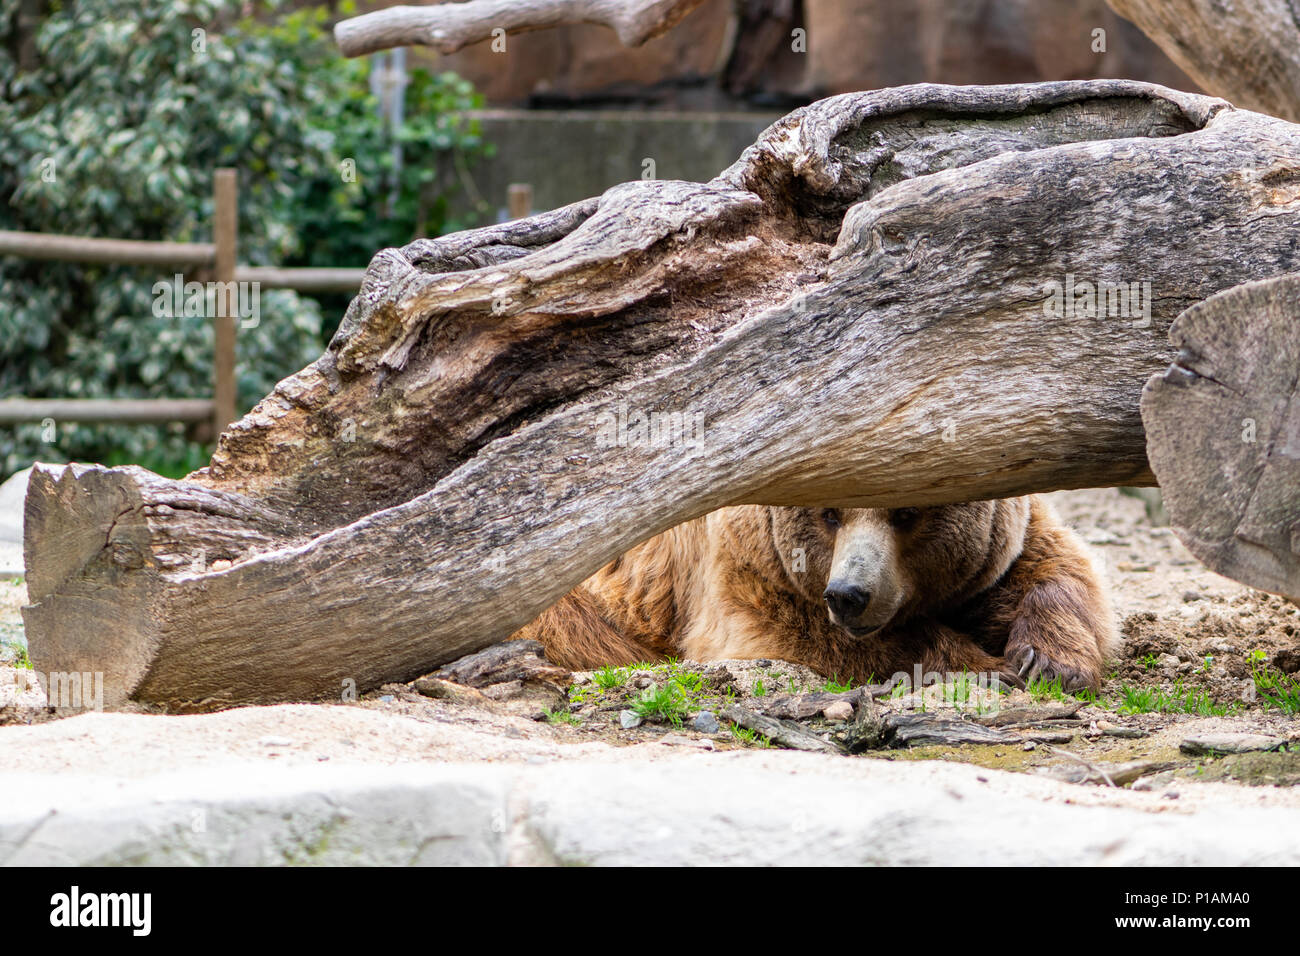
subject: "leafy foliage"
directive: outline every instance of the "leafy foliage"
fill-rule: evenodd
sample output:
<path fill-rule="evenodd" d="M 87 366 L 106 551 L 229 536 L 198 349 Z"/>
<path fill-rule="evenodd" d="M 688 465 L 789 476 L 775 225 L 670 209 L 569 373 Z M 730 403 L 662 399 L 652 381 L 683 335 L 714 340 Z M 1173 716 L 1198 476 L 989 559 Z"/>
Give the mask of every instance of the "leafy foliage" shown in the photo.
<path fill-rule="evenodd" d="M 241 262 L 257 265 L 363 265 L 378 249 L 444 230 L 447 192 L 460 186 L 464 165 L 485 151 L 475 129 L 459 115 L 478 102 L 465 80 L 416 71 L 407 90 L 407 122 L 394 134 L 407 153 L 400 177 L 393 177 L 392 135 L 368 89 L 368 61 L 344 61 L 325 32 L 323 11 L 295 11 L 270 24 L 241 18 L 242 5 L 231 0 L 93 0 L 56 3 L 36 34 L 37 67 L 20 71 L 12 52 L 19 0 L 0 0 L 0 228 L 86 236 L 210 242 L 212 170 L 222 165 L 239 168 Z M 212 332 L 209 320 L 154 317 L 152 286 L 173 272 L 149 268 L 42 262 L 0 258 L 0 397 L 190 397 L 211 395 Z M 318 302 L 290 291 L 262 291 L 260 324 L 239 332 L 237 359 L 240 410 L 248 408 L 285 375 L 315 359 L 342 315 L 341 299 L 328 300 L 328 323 Z M 162 461 L 178 469 L 202 458 L 180 426 L 77 426 L 58 424 L 53 437 L 39 426 L 0 429 L 0 476 L 39 460 Z"/>

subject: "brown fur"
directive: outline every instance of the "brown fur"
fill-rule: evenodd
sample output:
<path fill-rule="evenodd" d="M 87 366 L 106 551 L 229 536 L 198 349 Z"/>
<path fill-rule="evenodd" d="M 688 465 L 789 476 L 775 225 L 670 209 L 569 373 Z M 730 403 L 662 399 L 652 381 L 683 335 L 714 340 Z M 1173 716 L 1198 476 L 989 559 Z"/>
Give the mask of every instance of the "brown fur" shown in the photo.
<path fill-rule="evenodd" d="M 913 669 L 1010 673 L 1050 679 L 1059 675 L 1067 687 L 1098 686 L 1104 659 L 1114 651 L 1118 641 L 1105 592 L 1086 549 L 1043 500 L 1033 497 L 918 509 L 804 509 L 745 506 L 722 509 L 654 537 L 607 565 L 515 636 L 541 640 L 552 660 L 575 669 L 677 656 L 689 659 L 770 658 L 800 662 L 823 674 L 863 681 Z M 858 622 L 833 621 L 822 592 L 832 582 L 856 581 L 871 596 Z"/>

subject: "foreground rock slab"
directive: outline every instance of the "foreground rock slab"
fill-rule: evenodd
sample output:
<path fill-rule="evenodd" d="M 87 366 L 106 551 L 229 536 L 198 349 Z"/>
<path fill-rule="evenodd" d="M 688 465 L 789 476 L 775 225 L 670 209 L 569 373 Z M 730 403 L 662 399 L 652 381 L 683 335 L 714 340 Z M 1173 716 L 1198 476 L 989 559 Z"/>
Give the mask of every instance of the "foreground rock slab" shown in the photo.
<path fill-rule="evenodd" d="M 717 752 L 662 745 L 559 744 L 534 723 L 535 737 L 476 731 L 454 723 L 412 720 L 361 707 L 252 708 L 193 718 L 95 713 L 40 726 L 4 728 L 0 746 L 0 864 L 11 865 L 629 865 L 998 864 L 1021 865 L 1300 865 L 1300 799 L 1287 790 L 1180 783 L 1176 803 L 1159 794 L 1092 788 L 971 766 L 757 750 Z M 985 839 L 983 833 L 1015 833 L 1015 839 Z"/>

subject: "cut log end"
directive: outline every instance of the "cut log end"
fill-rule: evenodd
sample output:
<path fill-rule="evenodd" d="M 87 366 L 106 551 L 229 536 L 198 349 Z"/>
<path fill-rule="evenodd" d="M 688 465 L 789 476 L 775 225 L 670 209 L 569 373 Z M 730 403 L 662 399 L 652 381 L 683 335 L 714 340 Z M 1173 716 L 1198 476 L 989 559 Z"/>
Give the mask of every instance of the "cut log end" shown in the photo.
<path fill-rule="evenodd" d="M 1169 331 L 1179 356 L 1166 372 L 1150 378 L 1140 405 L 1152 461 L 1175 532 L 1193 554 L 1213 570 L 1260 589 L 1300 600 L 1300 400 L 1296 397 L 1300 370 L 1300 275 L 1289 275 L 1242 285 L 1209 298 L 1180 315 Z"/>

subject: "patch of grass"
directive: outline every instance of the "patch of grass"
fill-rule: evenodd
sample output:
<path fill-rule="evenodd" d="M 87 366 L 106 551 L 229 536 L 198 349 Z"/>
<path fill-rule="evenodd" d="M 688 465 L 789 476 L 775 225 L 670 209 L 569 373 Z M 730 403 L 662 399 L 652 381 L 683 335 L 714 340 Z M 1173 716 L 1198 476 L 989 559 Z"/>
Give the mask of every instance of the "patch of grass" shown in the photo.
<path fill-rule="evenodd" d="M 30 670 L 33 666 L 28 653 L 27 647 L 21 644 L 4 642 L 0 642 L 1 646 L 14 648 L 16 654 L 11 665 L 17 668 Z"/>
<path fill-rule="evenodd" d="M 1159 705 L 1159 690 L 1154 688 L 1140 687 L 1135 687 L 1125 684 L 1119 688 L 1121 703 L 1117 709 L 1120 714 L 1131 714 L 1157 712 L 1162 712 Z"/>
<path fill-rule="evenodd" d="M 1159 658 L 1155 653 L 1149 653 L 1140 658 L 1140 663 L 1142 663 L 1146 670 L 1152 670 L 1157 666 Z"/>
<path fill-rule="evenodd" d="M 841 682 L 836 673 L 831 679 L 827 680 L 823 686 L 822 691 L 829 693 L 845 693 L 854 689 L 857 685 L 851 680 Z"/>
<path fill-rule="evenodd" d="M 581 722 L 577 716 L 562 708 L 554 710 L 548 708 L 543 711 L 546 717 L 547 722 L 552 725 L 566 724 L 573 725 L 579 725 Z"/>
<path fill-rule="evenodd" d="M 1064 689 L 1061 677 L 1059 675 L 1049 680 L 1040 678 L 1027 682 L 1025 690 L 1035 702 L 1039 703 L 1049 700 L 1053 700 L 1064 703 L 1069 697 Z"/>
<path fill-rule="evenodd" d="M 1252 676 L 1258 700 L 1265 709 L 1276 709 L 1287 715 L 1300 714 L 1300 682 L 1270 667 L 1260 666 L 1260 662 L 1254 661 L 1252 668 Z"/>
<path fill-rule="evenodd" d="M 746 744 L 766 748 L 771 746 L 771 742 L 769 738 L 749 728 L 745 728 L 735 724 L 732 724 L 730 729 L 733 736 L 739 741 Z"/>
<path fill-rule="evenodd" d="M 1204 689 L 1184 688 L 1180 680 L 1175 682 L 1172 692 L 1167 692 L 1160 688 L 1136 687 L 1125 684 L 1119 689 L 1120 704 L 1116 711 L 1122 714 L 1157 713 L 1182 713 L 1201 716 L 1223 716 L 1235 712 L 1240 706 L 1236 703 L 1228 705 L 1216 703 Z"/>
<path fill-rule="evenodd" d="M 697 672 L 676 670 L 672 673 L 671 678 L 688 696 L 697 696 L 703 691 L 704 685 L 703 675 Z"/>
<path fill-rule="evenodd" d="M 756 697 L 762 697 L 766 696 L 767 692 L 766 688 L 762 679 L 759 678 L 754 681 L 752 689 L 753 695 Z"/>
<path fill-rule="evenodd" d="M 603 691 L 623 686 L 627 682 L 631 672 L 629 668 L 606 666 L 593 672 L 593 681 Z"/>
<path fill-rule="evenodd" d="M 631 704 L 630 709 L 639 716 L 648 720 L 664 720 L 679 728 L 690 708 L 688 695 L 674 679 L 660 684 L 656 684 L 644 690 Z"/>
<path fill-rule="evenodd" d="M 13 586 L 19 586 L 23 584 L 24 580 L 24 575 L 18 575 L 10 579 L 9 584 Z"/>
<path fill-rule="evenodd" d="M 1099 694 L 1093 688 L 1086 688 L 1074 692 L 1072 696 L 1076 699 L 1092 705 L 1099 705 L 1101 701 Z"/>

